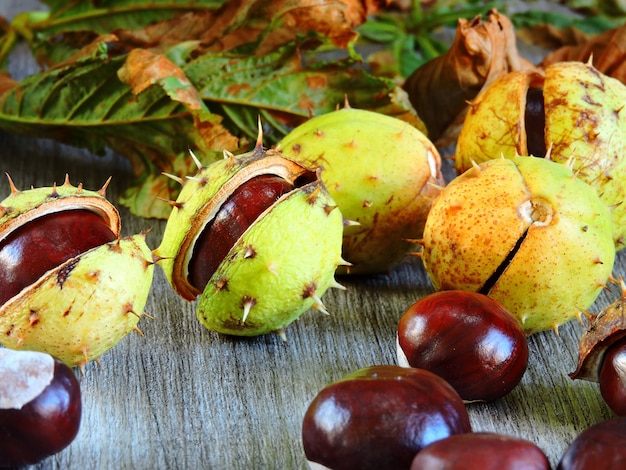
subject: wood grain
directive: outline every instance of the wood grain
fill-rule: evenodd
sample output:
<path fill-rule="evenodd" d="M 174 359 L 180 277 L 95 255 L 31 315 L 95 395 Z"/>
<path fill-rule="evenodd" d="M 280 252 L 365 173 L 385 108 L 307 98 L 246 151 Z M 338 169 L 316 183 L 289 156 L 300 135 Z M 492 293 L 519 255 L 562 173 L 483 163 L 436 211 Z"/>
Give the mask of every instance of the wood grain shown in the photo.
<path fill-rule="evenodd" d="M 146 309 L 155 319 L 142 319 L 139 326 L 145 335 L 131 334 L 102 358 L 102 368 L 91 362 L 81 379 L 84 413 L 79 435 L 67 449 L 32 468 L 46 469 L 175 469 L 198 468 L 225 469 L 305 469 L 306 463 L 300 440 L 300 423 L 309 402 L 321 388 L 349 372 L 373 364 L 395 364 L 395 329 L 400 316 L 412 303 L 433 290 L 418 259 L 413 258 L 387 276 L 340 280 L 348 290 L 333 290 L 323 297 L 331 316 L 309 311 L 287 329 L 287 343 L 273 335 L 249 339 L 232 339 L 204 330 L 195 317 L 194 305 L 180 300 L 172 291 L 159 268 Z M 474 430 L 493 431 L 527 438 L 541 446 L 554 466 L 571 440 L 587 426 L 614 416 L 601 399 L 597 384 L 572 380 L 566 375 L 575 369 L 578 340 L 584 328 L 575 321 L 561 327 L 559 337 L 550 330 L 530 337 L 530 365 L 520 385 L 509 395 L 493 403 L 467 405 Z M 101 157 L 51 141 L 26 138 L 0 132 L 0 171 L 9 173 L 19 188 L 62 182 L 68 172 L 73 183 L 81 182 L 89 189 L 99 188 L 110 175 L 114 177 L 107 193 L 114 204 L 132 175 L 127 161 L 113 153 Z M 151 228 L 148 243 L 155 248 L 165 226 L 162 221 L 137 219 L 122 208 L 124 235 Z M 595 313 L 618 297 L 619 289 L 603 292 L 592 309 Z M 23 55 L 14 58 L 12 68 L 23 75 L 33 66 Z M 16 10 L 17 2 L 1 2 L 0 14 L 9 15 Z M 10 191 L 7 181 L 0 178 L 0 199 Z M 623 273 L 624 255 L 619 253 L 615 274 Z M 20 2 L 19 9 L 30 9 L 36 2 Z"/>

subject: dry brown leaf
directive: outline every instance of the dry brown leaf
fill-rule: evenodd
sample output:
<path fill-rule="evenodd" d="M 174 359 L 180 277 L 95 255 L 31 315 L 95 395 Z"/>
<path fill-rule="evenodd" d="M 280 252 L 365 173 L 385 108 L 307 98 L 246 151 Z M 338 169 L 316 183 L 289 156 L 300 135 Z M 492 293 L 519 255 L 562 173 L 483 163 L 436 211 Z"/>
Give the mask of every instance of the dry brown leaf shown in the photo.
<path fill-rule="evenodd" d="M 404 87 L 418 115 L 426 125 L 430 139 L 441 147 L 455 143 L 467 109 L 467 104 L 485 87 L 499 77 L 509 72 L 517 70 L 526 70 L 541 71 L 536 67 L 518 54 L 514 28 L 508 18 L 494 10 L 489 11 L 484 23 L 479 15 L 472 20 L 461 19 L 458 23 L 454 42 L 446 53 L 428 62 L 417 70 L 406 80 Z"/>
<path fill-rule="evenodd" d="M 166 56 L 143 49 L 133 49 L 128 54 L 125 62 L 118 72 L 119 79 L 130 86 L 134 94 L 138 95 L 154 84 L 161 84 L 168 94 L 170 98 L 183 104 L 193 114 L 195 130 L 200 134 L 205 150 L 237 149 L 239 143 L 238 139 L 229 132 L 221 123 L 222 118 L 208 112 L 199 93 L 181 69 L 169 60 Z"/>
<path fill-rule="evenodd" d="M 261 41 L 256 51 L 257 55 L 263 55 L 307 32 L 316 32 L 328 38 L 338 47 L 345 47 L 356 37 L 355 28 L 364 22 L 368 16 L 377 10 L 384 0 L 337 0 L 326 2 L 315 0 L 234 0 L 228 2 L 221 8 L 213 12 L 187 13 L 171 20 L 158 23 L 136 31 L 123 30 L 114 31 L 123 43 L 133 47 L 165 49 L 169 46 L 184 41 L 195 40 L 202 44 L 197 53 L 208 51 L 227 51 L 241 45 Z M 279 25 L 279 27 L 267 29 L 271 25 Z"/>
<path fill-rule="evenodd" d="M 541 64 L 544 67 L 556 62 L 565 61 L 581 61 L 586 62 L 591 59 L 594 66 L 603 73 L 626 83 L 626 23 L 620 27 L 608 30 L 598 35 L 591 37 L 586 41 L 576 45 L 566 46 L 559 48 L 545 57 Z"/>

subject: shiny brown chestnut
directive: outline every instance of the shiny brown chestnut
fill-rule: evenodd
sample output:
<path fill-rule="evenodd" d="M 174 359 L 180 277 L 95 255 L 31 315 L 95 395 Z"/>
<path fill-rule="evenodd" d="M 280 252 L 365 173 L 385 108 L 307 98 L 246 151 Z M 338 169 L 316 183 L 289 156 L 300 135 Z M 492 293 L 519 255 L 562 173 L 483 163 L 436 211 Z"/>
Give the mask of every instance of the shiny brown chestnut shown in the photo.
<path fill-rule="evenodd" d="M 82 409 L 80 387 L 72 369 L 59 360 L 46 353 L 0 349 L 0 467 L 31 465 L 59 452 L 69 445 L 77 435 L 80 425 Z"/>
<path fill-rule="evenodd" d="M 319 392 L 309 406 L 303 419 L 302 434 L 303 447 L 311 468 L 350 469 L 384 469 L 409 468 L 415 454 L 428 445 L 453 434 L 471 432 L 471 427 L 467 411 L 459 395 L 444 379 L 428 371 L 389 365 L 380 365 L 360 369 L 329 385 Z"/>
<path fill-rule="evenodd" d="M 550 470 L 550 464 L 543 450 L 532 442 L 521 438 L 488 432 L 477 432 L 453 435 L 429 445 L 420 451 L 413 460 L 410 470 Z"/>
<path fill-rule="evenodd" d="M 398 365 L 426 369 L 442 377 L 455 388 L 464 401 L 491 401 L 507 395 L 520 381 L 528 365 L 528 345 L 526 336 L 516 319 L 498 302 L 482 294 L 466 291 L 451 290 L 432 293 L 420 299 L 411 306 L 399 320 L 397 335 Z"/>
<path fill-rule="evenodd" d="M 568 375 L 573 379 L 580 379 L 599 383 L 601 394 L 604 400 L 615 413 L 621 416 L 626 416 L 626 284 L 621 280 L 621 294 L 619 298 L 596 315 L 587 315 L 589 322 L 579 344 L 579 353 L 577 369 Z"/>
<path fill-rule="evenodd" d="M 586 429 L 577 436 L 567 448 L 557 466 L 557 470 L 623 470 L 626 466 L 626 417 L 619 417 L 597 423 Z"/>

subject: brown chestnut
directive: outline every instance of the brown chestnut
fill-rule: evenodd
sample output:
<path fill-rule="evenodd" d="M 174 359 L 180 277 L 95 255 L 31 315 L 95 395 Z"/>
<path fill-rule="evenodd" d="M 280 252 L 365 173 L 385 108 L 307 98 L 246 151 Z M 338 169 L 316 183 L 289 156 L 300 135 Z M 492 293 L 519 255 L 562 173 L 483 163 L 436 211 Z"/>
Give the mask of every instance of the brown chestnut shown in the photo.
<path fill-rule="evenodd" d="M 622 340 L 609 347 L 602 361 L 599 374 L 599 383 L 601 395 L 609 407 L 617 414 L 621 416 L 626 416 L 626 341 Z"/>
<path fill-rule="evenodd" d="M 81 400 L 80 387 L 72 369 L 59 360 L 45 353 L 30 351 L 19 351 L 7 349 L 0 349 L 0 467 L 20 466 L 34 464 L 62 450 L 72 442 L 78 433 L 81 419 Z"/>
<path fill-rule="evenodd" d="M 426 370 L 380 365 L 360 369 L 329 385 L 318 393 L 307 409 L 302 425 L 302 438 L 305 454 L 312 468 L 351 469 L 382 469 L 409 468 L 416 453 L 429 444 L 453 434 L 471 432 L 468 413 L 461 399 L 453 388 L 442 378 Z"/>
<path fill-rule="evenodd" d="M 232 247 L 245 231 L 262 213 L 282 196 L 293 189 L 294 185 L 286 179 L 275 175 L 268 174 L 257 176 L 245 182 L 234 191 L 220 208 L 214 218 L 209 222 L 196 242 L 189 265 L 189 282 L 199 290 L 203 290 L 211 277 Z"/>
<path fill-rule="evenodd" d="M 397 340 L 398 363 L 402 366 L 426 369 L 442 377 L 455 388 L 464 401 L 491 401 L 506 395 L 519 383 L 527 367 L 528 359 L 528 347 L 527 338 L 517 320 L 498 302 L 480 293 L 456 290 L 449 290 L 430 294 L 420 299 L 411 306 L 401 318 L 398 325 Z"/>
<path fill-rule="evenodd" d="M 90 249 L 104 244 L 118 238 L 107 222 L 99 214 L 89 210 L 74 209 L 53 213 L 40 217 L 21 226 L 0 242 L 0 306 L 18 293 L 24 288 L 34 283 L 47 271 L 61 265 L 66 261 Z"/>
<path fill-rule="evenodd" d="M 601 395 L 605 401 L 614 412 L 621 416 L 626 416 L 626 284 L 621 280 L 621 296 L 596 315 L 587 315 L 589 322 L 585 331 L 581 338 L 579 346 L 578 364 L 576 370 L 569 374 L 571 378 L 595 382 L 599 382 Z"/>
<path fill-rule="evenodd" d="M 525 439 L 486 432 L 453 435 L 429 445 L 420 451 L 413 460 L 410 470 L 550 470 L 550 464 L 544 452 L 535 444 Z"/>
<path fill-rule="evenodd" d="M 626 417 L 620 417 L 603 421 L 595 424 L 586 429 L 576 437 L 566 450 L 557 466 L 557 470 L 623 470 L 626 466 Z"/>

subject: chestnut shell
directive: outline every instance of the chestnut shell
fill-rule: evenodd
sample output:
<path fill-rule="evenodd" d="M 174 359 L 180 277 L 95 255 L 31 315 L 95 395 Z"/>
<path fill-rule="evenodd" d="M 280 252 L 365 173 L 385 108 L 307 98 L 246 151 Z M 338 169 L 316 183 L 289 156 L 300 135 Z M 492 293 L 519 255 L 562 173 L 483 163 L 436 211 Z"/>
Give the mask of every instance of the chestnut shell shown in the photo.
<path fill-rule="evenodd" d="M 610 470 L 621 470 L 626 468 L 626 417 L 620 417 L 597 423 L 586 429 L 577 436 L 566 450 L 557 466 L 557 470 Z"/>
<path fill-rule="evenodd" d="M 433 293 L 420 299 L 411 306 L 400 319 L 398 326 L 398 358 L 400 365 L 426 369 L 442 377 L 451 384 L 465 401 L 491 401 L 506 395 L 519 383 L 527 368 L 529 353 L 527 339 L 517 320 L 498 302 L 485 295 L 468 291 L 451 290 Z"/>
<path fill-rule="evenodd" d="M 54 357 L 54 372 L 52 381 L 39 395 L 18 409 L 10 408 L 0 410 L 0 467 L 31 465 L 61 451 L 73 441 L 79 431 L 82 411 L 80 386 L 72 369 Z"/>
<path fill-rule="evenodd" d="M 402 368 L 398 366 L 374 366 L 361 369 L 326 387 L 315 397 L 307 410 L 303 420 L 302 437 L 305 454 L 309 460 L 335 470 L 348 469 L 376 469 L 409 468 L 415 454 L 431 443 L 453 434 L 471 432 L 471 427 L 467 411 L 461 399 L 451 386 L 441 378 L 425 370 Z"/>
<path fill-rule="evenodd" d="M 536 445 L 530 441 L 515 437 L 486 432 L 479 433 L 468 433 L 453 435 L 427 446 L 418 453 L 412 463 L 411 470 L 550 470 L 550 464 L 544 452 Z"/>

